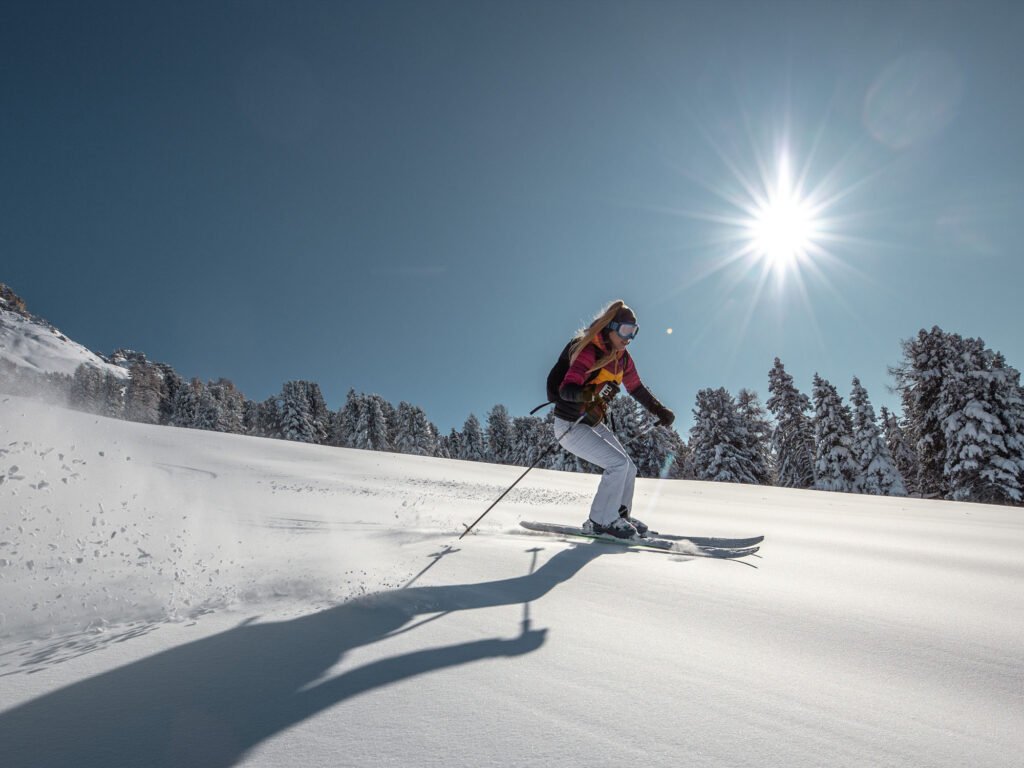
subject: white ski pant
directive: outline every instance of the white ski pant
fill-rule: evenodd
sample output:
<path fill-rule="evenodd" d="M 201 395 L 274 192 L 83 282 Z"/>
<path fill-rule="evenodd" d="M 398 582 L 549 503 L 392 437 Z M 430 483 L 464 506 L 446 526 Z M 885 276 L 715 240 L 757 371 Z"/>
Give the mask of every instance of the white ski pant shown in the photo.
<path fill-rule="evenodd" d="M 591 506 L 590 519 L 602 525 L 610 525 L 619 515 L 620 506 L 624 505 L 631 510 L 637 468 L 613 433 L 603 423 L 593 427 L 581 423 L 573 427 L 573 423 L 556 417 L 554 421 L 554 431 L 561 446 L 571 453 L 604 470 L 597 492 Z"/>

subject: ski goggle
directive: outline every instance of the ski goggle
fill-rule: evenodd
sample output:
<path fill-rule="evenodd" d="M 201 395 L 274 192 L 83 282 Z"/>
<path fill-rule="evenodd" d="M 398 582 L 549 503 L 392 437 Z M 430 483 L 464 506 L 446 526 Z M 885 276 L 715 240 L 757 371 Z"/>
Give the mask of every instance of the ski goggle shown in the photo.
<path fill-rule="evenodd" d="M 622 339 L 627 340 L 635 338 L 639 331 L 639 325 L 636 323 L 621 323 L 613 321 L 608 324 L 609 329 L 616 332 Z"/>

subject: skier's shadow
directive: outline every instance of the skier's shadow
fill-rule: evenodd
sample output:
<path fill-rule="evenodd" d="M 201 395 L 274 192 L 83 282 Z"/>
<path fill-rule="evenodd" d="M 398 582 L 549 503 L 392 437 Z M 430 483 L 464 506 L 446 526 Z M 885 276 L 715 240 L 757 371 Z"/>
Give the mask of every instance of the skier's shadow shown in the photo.
<path fill-rule="evenodd" d="M 558 552 L 536 570 L 525 576 L 474 584 L 405 588 L 354 600 L 318 613 L 286 622 L 246 623 L 225 632 L 189 643 L 70 685 L 0 714 L 0 759 L 5 768 L 71 766 L 75 768 L 115 768 L 123 766 L 218 768 L 235 764 L 248 750 L 276 734 L 350 697 L 422 674 L 485 659 L 520 656 L 538 649 L 545 642 L 547 629 L 531 629 L 527 614 L 518 636 L 508 639 L 494 638 L 417 651 L 375 661 L 326 680 L 320 680 L 350 649 L 369 645 L 397 632 L 421 615 L 534 602 L 578 572 L 592 560 L 615 549 L 582 544 Z"/>

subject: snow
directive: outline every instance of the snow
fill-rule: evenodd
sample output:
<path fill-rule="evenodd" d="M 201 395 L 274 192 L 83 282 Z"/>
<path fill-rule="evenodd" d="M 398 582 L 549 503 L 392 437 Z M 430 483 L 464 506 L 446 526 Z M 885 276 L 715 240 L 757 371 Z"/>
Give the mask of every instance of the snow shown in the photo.
<path fill-rule="evenodd" d="M 42 373 L 58 373 L 73 375 L 76 368 L 83 363 L 90 364 L 102 370 L 126 379 L 129 374 L 127 369 L 107 363 L 83 346 L 69 339 L 55 329 L 36 322 L 14 312 L 0 308 L 0 361 L 7 361 L 16 366 Z"/>
<path fill-rule="evenodd" d="M 5 768 L 28 766 L 550 766 L 909 766 L 1018 766 L 1024 741 L 1019 725 L 1024 697 L 1024 517 L 1016 508 L 695 482 L 639 480 L 634 514 L 658 529 L 689 535 L 767 536 L 759 555 L 740 561 L 697 559 L 527 534 L 516 523 L 526 519 L 579 524 L 598 477 L 534 470 L 461 542 L 456 534 L 522 472 L 514 467 L 334 448 L 121 422 L 0 395 L 0 759 Z"/>

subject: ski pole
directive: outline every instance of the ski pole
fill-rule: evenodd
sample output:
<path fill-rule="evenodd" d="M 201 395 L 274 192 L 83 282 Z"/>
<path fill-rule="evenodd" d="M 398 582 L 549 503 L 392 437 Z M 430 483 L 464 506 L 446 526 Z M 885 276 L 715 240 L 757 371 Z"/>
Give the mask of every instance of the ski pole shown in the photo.
<path fill-rule="evenodd" d="M 537 458 L 530 467 L 525 470 L 515 482 L 498 497 L 473 523 L 466 527 L 465 531 L 459 536 L 459 541 L 472 530 L 530 471 L 559 444 L 559 441 L 563 438 L 583 420 L 587 415 L 586 410 L 573 424 L 569 429 L 568 429 Z"/>
<path fill-rule="evenodd" d="M 557 446 L 560 445 L 560 440 L 570 433 L 588 414 L 585 410 L 577 420 L 528 467 L 475 521 L 465 528 L 464 532 L 458 537 L 459 541 L 470 532 L 530 471 Z M 599 398 L 608 402 L 616 395 L 617 389 L 606 383 L 600 389 L 597 394 Z M 655 428 L 653 427 L 627 441 L 626 445 L 650 433 Z M 537 408 L 543 407 L 546 403 Z"/>

